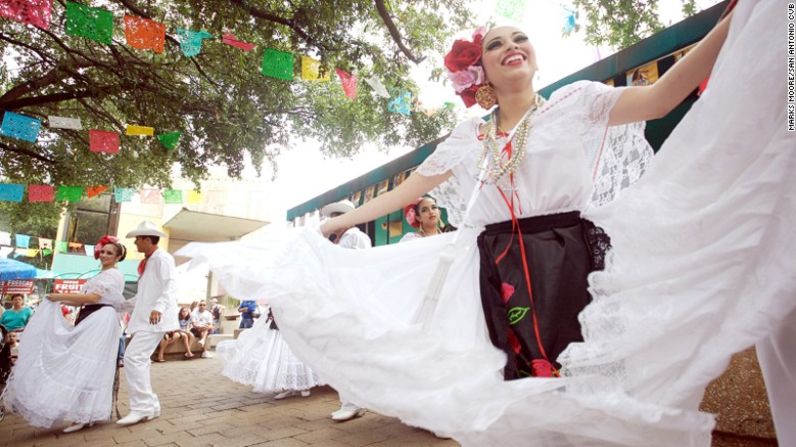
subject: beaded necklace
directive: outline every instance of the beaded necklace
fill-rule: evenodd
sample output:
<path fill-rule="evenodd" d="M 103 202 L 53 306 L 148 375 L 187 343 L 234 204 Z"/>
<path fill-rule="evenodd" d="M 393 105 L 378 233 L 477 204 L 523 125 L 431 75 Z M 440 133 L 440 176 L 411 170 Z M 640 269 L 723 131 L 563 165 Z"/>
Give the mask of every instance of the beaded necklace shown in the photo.
<path fill-rule="evenodd" d="M 498 110 L 493 111 L 491 118 L 485 126 L 485 137 L 482 144 L 482 151 L 477 166 L 484 166 L 485 158 L 490 157 L 492 162 L 487 168 L 484 178 L 484 183 L 495 184 L 506 174 L 513 175 L 526 154 L 527 137 L 532 127 L 532 115 L 545 101 L 540 95 L 536 94 L 531 108 L 517 125 L 515 133 L 509 136 L 509 140 L 502 151 L 497 141 L 497 128 Z M 504 163 L 501 152 L 506 151 L 510 144 L 509 157 Z"/>

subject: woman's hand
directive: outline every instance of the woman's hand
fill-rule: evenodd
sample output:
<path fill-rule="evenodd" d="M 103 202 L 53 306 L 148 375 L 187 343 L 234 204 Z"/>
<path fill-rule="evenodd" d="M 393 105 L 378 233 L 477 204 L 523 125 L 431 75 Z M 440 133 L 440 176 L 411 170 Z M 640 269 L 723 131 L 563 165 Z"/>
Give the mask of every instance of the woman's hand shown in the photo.
<path fill-rule="evenodd" d="M 47 294 L 46 297 L 47 299 L 53 302 L 59 302 L 60 300 L 58 296 L 60 294 L 51 293 L 49 294 Z"/>

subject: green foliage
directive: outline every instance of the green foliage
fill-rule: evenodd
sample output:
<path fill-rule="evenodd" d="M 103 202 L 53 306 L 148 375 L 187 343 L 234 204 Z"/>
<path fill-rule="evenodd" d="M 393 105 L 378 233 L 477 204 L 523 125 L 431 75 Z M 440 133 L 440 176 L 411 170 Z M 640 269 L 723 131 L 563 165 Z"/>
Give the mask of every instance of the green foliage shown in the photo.
<path fill-rule="evenodd" d="M 58 221 L 63 210 L 62 205 L 54 203 L 26 203 L 0 202 L 0 231 L 11 232 L 12 236 L 18 233 L 38 237 L 54 239 L 56 235 Z M 28 263 L 42 269 L 48 269 L 52 261 L 52 254 L 44 257 L 41 253 L 35 258 L 21 257 L 20 261 Z"/>
<path fill-rule="evenodd" d="M 660 21 L 658 15 L 658 0 L 573 0 L 574 6 L 582 12 L 581 17 L 586 17 L 586 39 L 588 43 L 595 45 L 608 45 L 620 49 L 628 47 L 649 36 L 663 29 L 663 25 Z M 682 11 L 686 17 L 697 13 L 695 0 L 680 0 L 682 4 Z"/>
<path fill-rule="evenodd" d="M 430 117 L 417 113 L 409 117 L 387 112 L 387 99 L 374 97 L 366 84 L 361 81 L 356 101 L 347 100 L 334 73 L 331 82 L 286 81 L 265 77 L 259 72 L 264 49 L 269 48 L 320 58 L 328 70 L 338 67 L 357 74 L 361 80 L 371 75 L 379 76 L 392 94 L 403 90 L 418 91 L 408 76 L 410 64 L 432 50 L 440 50 L 450 34 L 470 24 L 463 0 L 433 0 L 369 1 L 173 0 L 161 2 L 114 0 L 102 4 L 114 13 L 113 44 L 106 45 L 81 37 L 64 34 L 65 9 L 62 2 L 55 2 L 50 31 L 0 19 L 0 50 L 4 63 L 0 73 L 0 110 L 10 110 L 45 119 L 48 114 L 81 118 L 84 131 L 44 128 L 36 144 L 0 137 L 0 176 L 12 181 L 74 185 L 108 184 L 112 186 L 135 187 L 146 184 L 168 187 L 175 163 L 183 176 L 197 181 L 205 176 L 209 165 L 224 164 L 231 176 L 240 176 L 247 158 L 257 164 L 272 162 L 281 149 L 308 137 L 318 139 L 327 155 L 351 156 L 366 141 L 381 145 L 416 144 L 434 139 L 450 126 L 451 114 L 445 113 Z M 174 152 L 166 149 L 154 138 L 122 137 L 121 153 L 113 155 L 88 152 L 88 128 L 112 130 L 123 134 L 126 123 L 155 127 L 157 135 L 178 130 L 182 134 Z M 166 50 L 161 54 L 133 49 L 125 44 L 123 20 L 124 13 L 149 18 L 167 24 Z M 210 31 L 216 38 L 204 41 L 200 55 L 184 57 L 175 34 L 177 28 Z M 249 53 L 220 43 L 220 36 L 231 31 L 238 39 L 258 45 Z"/>

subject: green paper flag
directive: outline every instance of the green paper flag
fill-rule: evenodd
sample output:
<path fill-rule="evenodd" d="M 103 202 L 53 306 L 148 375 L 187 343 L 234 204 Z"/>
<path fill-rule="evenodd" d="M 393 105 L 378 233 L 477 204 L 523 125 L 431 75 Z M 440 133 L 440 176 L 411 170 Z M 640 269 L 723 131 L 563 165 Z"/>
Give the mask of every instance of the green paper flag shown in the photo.
<path fill-rule="evenodd" d="M 47 248 L 45 248 L 41 250 L 41 254 L 44 256 L 50 256 L 48 255 L 52 254 L 52 250 Z"/>
<path fill-rule="evenodd" d="M 167 189 L 163 191 L 164 202 L 167 204 L 183 204 L 182 192 L 181 190 L 171 189 Z"/>
<path fill-rule="evenodd" d="M 83 196 L 84 188 L 81 186 L 62 186 L 64 185 L 58 187 L 57 192 L 56 190 L 55 200 L 58 201 L 79 202 Z"/>
<path fill-rule="evenodd" d="M 527 4 L 527 0 L 498 0 L 495 10 L 496 14 L 517 21 L 523 20 Z"/>
<path fill-rule="evenodd" d="M 83 37 L 102 43 L 108 44 L 112 44 L 113 24 L 113 16 L 111 12 L 105 9 L 96 7 L 91 7 L 73 2 L 67 2 L 66 15 L 66 24 L 65 26 L 67 35 Z"/>
<path fill-rule="evenodd" d="M 294 54 L 269 48 L 264 51 L 261 67 L 261 73 L 266 76 L 279 79 L 288 80 L 294 80 Z"/>
<path fill-rule="evenodd" d="M 176 146 L 181 135 L 181 132 L 177 131 L 175 131 L 162 134 L 158 135 L 157 137 L 160 143 L 168 150 L 173 150 Z"/>
<path fill-rule="evenodd" d="M 68 245 L 66 241 L 57 241 L 56 244 L 56 249 L 57 253 L 67 253 L 68 251 Z"/>

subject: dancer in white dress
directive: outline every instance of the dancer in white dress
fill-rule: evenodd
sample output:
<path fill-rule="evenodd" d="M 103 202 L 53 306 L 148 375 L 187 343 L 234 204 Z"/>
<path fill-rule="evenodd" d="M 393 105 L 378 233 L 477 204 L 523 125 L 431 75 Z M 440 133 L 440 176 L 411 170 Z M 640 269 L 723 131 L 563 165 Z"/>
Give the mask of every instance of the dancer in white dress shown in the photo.
<path fill-rule="evenodd" d="M 436 200 L 430 197 L 421 197 L 404 207 L 404 218 L 416 231 L 405 234 L 399 242 L 406 242 L 429 236 L 437 235 L 442 233 L 441 218 L 439 209 Z"/>
<path fill-rule="evenodd" d="M 22 335 L 19 355 L 3 395 L 3 401 L 13 412 L 19 414 L 32 426 L 48 428 L 61 421 L 73 422 L 64 432 L 73 432 L 97 421 L 105 421 L 111 418 L 113 384 L 121 329 L 118 314 L 124 304 L 124 278 L 115 265 L 125 257 L 125 247 L 113 236 L 105 236 L 95 246 L 95 257 L 100 260 L 102 272 L 87 281 L 79 294 L 50 294 L 42 302 Z M 64 319 L 59 302 L 82 307 L 74 327 Z"/>
<path fill-rule="evenodd" d="M 784 112 L 785 80 L 782 71 L 784 48 L 775 48 L 787 24 L 783 6 L 777 1 L 740 1 L 707 90 L 668 139 L 643 178 L 603 207 L 615 188 L 639 177 L 646 149 L 640 140 L 640 126 L 609 126 L 664 114 L 706 77 L 729 29 L 725 21 L 652 86 L 617 89 L 583 81 L 562 88 L 534 113 L 523 159 L 516 162 L 515 184 L 505 181 L 506 198 L 493 186 L 484 186 L 458 236 L 450 234 L 363 251 L 340 251 L 311 228 L 293 235 L 285 245 L 267 247 L 233 243 L 191 246 L 181 253 L 207 261 L 232 293 L 253 294 L 266 291 L 292 350 L 335 388 L 346 391 L 366 407 L 454 437 L 464 445 L 617 446 L 709 446 L 713 417 L 696 411 L 705 386 L 723 370 L 732 354 L 760 340 L 795 306 L 796 282 L 792 259 L 796 244 L 790 225 L 796 219 L 795 134 L 787 132 Z M 481 301 L 476 236 L 491 223 L 536 216 L 578 210 L 610 234 L 612 247 L 603 271 L 590 276 L 591 301 L 579 316 L 584 342 L 572 341 L 552 366 L 530 362 L 536 377 L 504 381 L 508 353 L 493 346 Z M 436 196 L 454 215 L 477 183 L 481 120 L 462 123 L 413 176 L 393 191 L 325 225 L 324 230 L 383 215 L 446 179 Z M 499 100 L 498 124 L 509 130 L 535 102 L 526 84 L 513 91 L 511 78 L 532 82 L 532 50 L 514 29 L 499 28 L 486 35 L 483 62 Z M 425 292 L 432 279 L 437 257 L 457 237 L 451 268 L 433 312 L 422 313 Z M 570 241 L 554 231 L 548 239 L 566 246 Z M 408 316 L 418 311 L 425 326 Z M 493 38 L 499 38 L 499 47 L 489 50 Z M 543 378 L 559 370 L 563 378 Z M 241 262 L 228 263 L 232 251 Z"/>
<path fill-rule="evenodd" d="M 237 339 L 220 342 L 216 349 L 224 362 L 223 375 L 238 383 L 253 386 L 254 391 L 260 393 L 276 393 L 274 398 L 278 400 L 298 394 L 304 397 L 310 396 L 312 387 L 323 385 L 311 369 L 298 359 L 291 351 L 281 334 L 270 310 L 267 318 L 259 318 L 249 330 L 242 331 Z"/>

